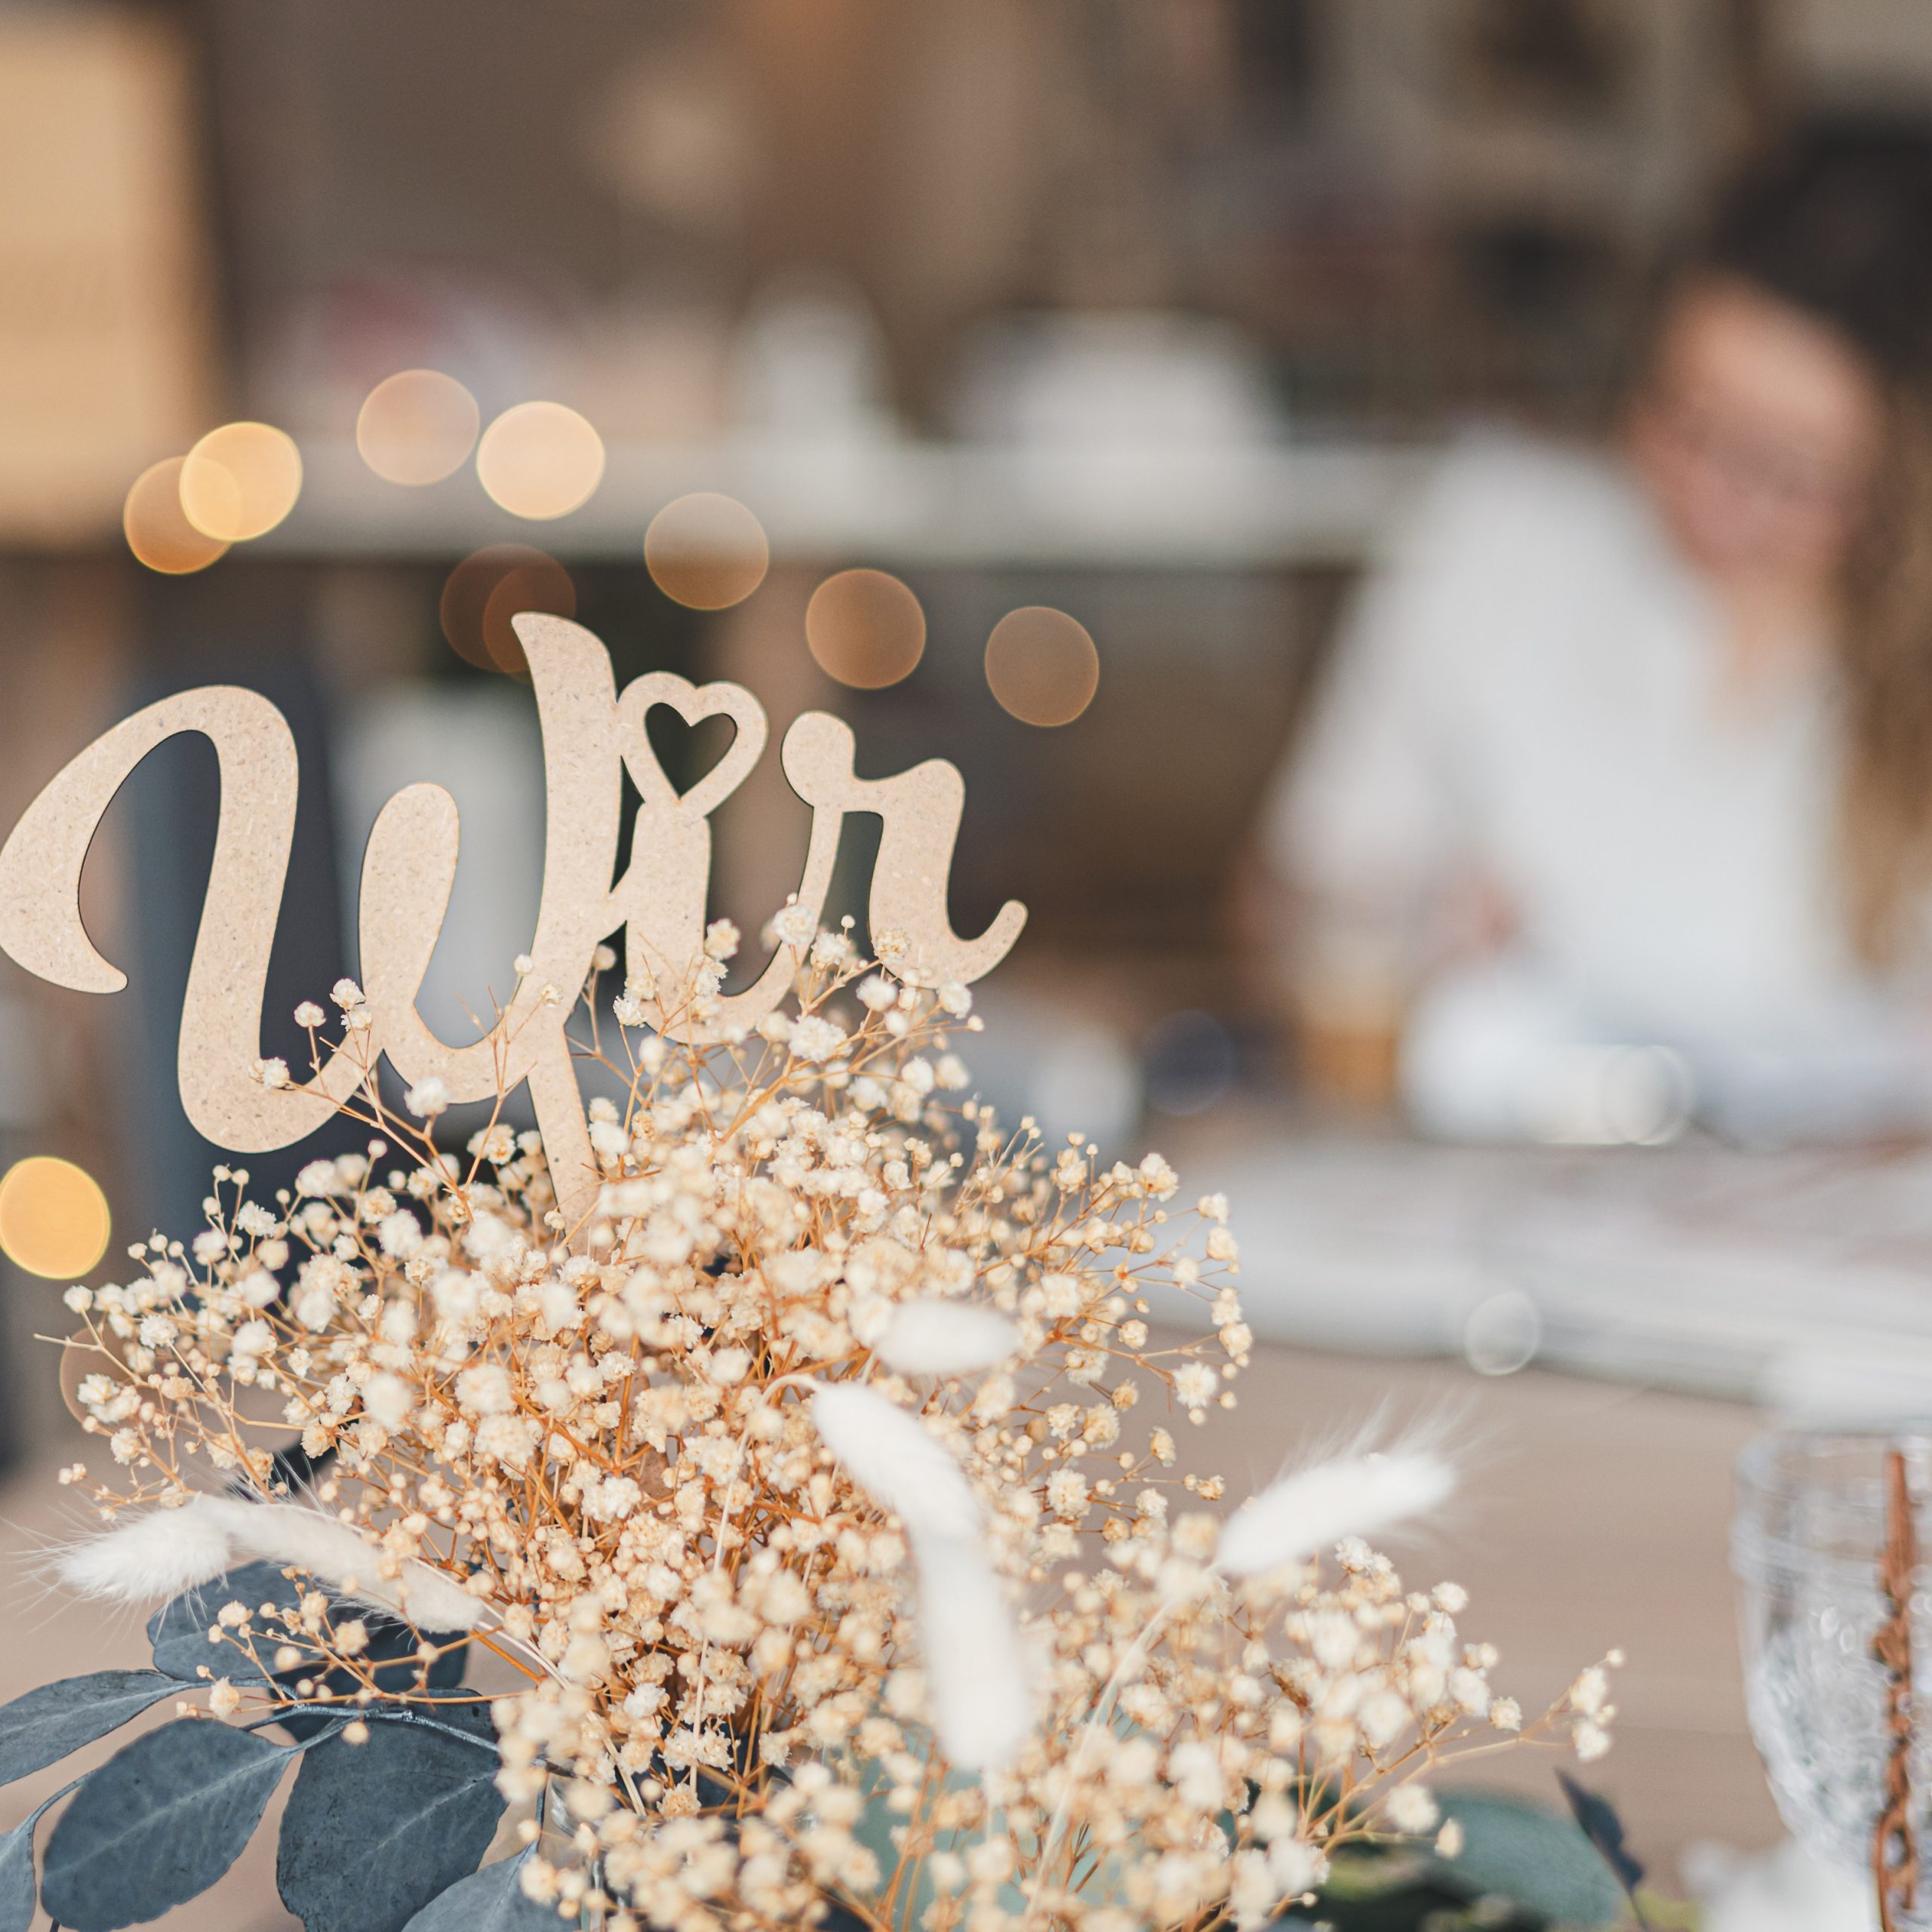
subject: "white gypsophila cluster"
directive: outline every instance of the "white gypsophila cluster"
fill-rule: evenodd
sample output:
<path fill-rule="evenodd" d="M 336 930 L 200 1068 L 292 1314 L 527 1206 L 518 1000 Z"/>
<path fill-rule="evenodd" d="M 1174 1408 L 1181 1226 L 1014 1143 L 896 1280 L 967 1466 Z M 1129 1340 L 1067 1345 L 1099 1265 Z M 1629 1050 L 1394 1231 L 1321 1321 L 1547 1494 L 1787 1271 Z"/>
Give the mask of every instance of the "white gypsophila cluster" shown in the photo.
<path fill-rule="evenodd" d="M 811 940 L 792 1011 L 722 1047 L 683 1047 L 631 1025 L 657 989 L 626 987 L 605 1020 L 592 976 L 582 1051 L 616 1074 L 626 1097 L 590 1106 L 602 1191 L 588 1226 L 564 1226 L 537 1137 L 490 1124 L 457 1155 L 434 1141 L 448 1091 L 420 1082 L 398 1118 L 371 1075 L 349 1109 L 372 1128 L 367 1155 L 313 1162 L 272 1208 L 245 1199 L 246 1174 L 222 1169 L 194 1241 L 137 1243 L 136 1279 L 68 1296 L 96 1361 L 79 1398 L 117 1467 L 114 1484 L 81 1483 L 115 1527 L 66 1559 L 75 1587 L 131 1598 L 189 1589 L 252 1558 L 309 1579 L 297 1614 L 229 1605 L 211 1626 L 211 1710 L 266 1715 L 283 1692 L 231 1681 L 220 1644 L 242 1645 L 294 1681 L 296 1703 L 486 1694 L 380 1684 L 346 1604 L 369 1603 L 488 1653 L 505 1795 L 529 1808 L 525 1887 L 575 1922 L 698 1928 L 810 1924 L 835 1900 L 877 1932 L 1259 1925 L 1322 1882 L 1338 1850 L 1375 1835 L 1429 1835 L 1454 1852 L 1423 1777 L 1457 1750 L 1524 1730 L 1518 1706 L 1491 1692 L 1494 1651 L 1459 1635 L 1463 1592 L 1411 1592 L 1361 1538 L 1435 1509 L 1451 1487 L 1447 1466 L 1426 1449 L 1349 1454 L 1290 1475 L 1224 1518 L 1220 1478 L 1186 1472 L 1170 1419 L 1228 1405 L 1250 1351 L 1223 1198 L 1177 1210 L 1179 1179 L 1161 1158 L 1106 1166 L 1081 1137 L 1055 1149 L 969 1100 L 952 1036 L 977 1029 L 965 989 L 905 985 L 830 931 Z M 1531 1728 L 1596 1755 L 1614 1715 L 1600 1667 Z M 1209 1334 L 1157 1337 L 1146 1318 L 1156 1283 L 1196 1299 Z M 688 1001 L 714 1001 L 737 935 L 718 923 Z M 294 1431 L 320 1473 L 293 1491 L 271 1453 Z M 363 1004 L 347 980 L 332 995 L 352 1042 Z"/>

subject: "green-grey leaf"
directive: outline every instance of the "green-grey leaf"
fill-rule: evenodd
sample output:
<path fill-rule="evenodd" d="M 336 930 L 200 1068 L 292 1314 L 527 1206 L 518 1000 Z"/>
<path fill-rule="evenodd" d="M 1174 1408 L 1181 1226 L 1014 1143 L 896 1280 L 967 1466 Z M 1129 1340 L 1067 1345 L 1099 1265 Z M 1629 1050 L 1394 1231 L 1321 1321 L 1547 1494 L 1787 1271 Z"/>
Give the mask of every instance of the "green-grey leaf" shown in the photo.
<path fill-rule="evenodd" d="M 106 1932 L 155 1917 L 205 1890 L 226 1872 L 246 1844 L 295 1750 L 208 1719 L 183 1719 L 138 1737 L 87 1777 L 53 1832 L 44 1863 L 41 1894 L 51 1916 L 73 1932 Z"/>
<path fill-rule="evenodd" d="M 33 1818 L 0 1835 L 0 1932 L 29 1932 L 36 1903 L 32 1843 Z"/>
<path fill-rule="evenodd" d="M 338 1733 L 309 1752 L 286 1807 L 278 1861 L 278 1883 L 283 1901 L 310 1932 L 398 1932 L 426 1906 L 477 1868 L 505 1805 L 494 1783 L 499 1762 L 494 1749 L 477 1747 L 494 1739 L 487 1714 L 460 1706 L 438 1715 L 435 1724 L 382 1721 L 380 1709 L 370 1710 L 370 1736 L 358 1745 Z"/>
<path fill-rule="evenodd" d="M 1457 1857 L 1438 1865 L 1440 1876 L 1458 1890 L 1504 1898 L 1561 1926 L 1595 1928 L 1622 1924 L 1624 1901 L 1616 1881 L 1584 1834 L 1571 1820 L 1515 1799 L 1490 1794 L 1438 1793 L 1442 1815 L 1462 1826 L 1465 1845 Z"/>
<path fill-rule="evenodd" d="M 259 1609 L 264 1602 L 294 1607 L 301 1594 L 299 1586 L 281 1574 L 281 1566 L 251 1562 L 170 1601 L 152 1617 L 146 1629 L 157 1669 L 183 1681 L 195 1681 L 202 1667 L 237 1682 L 265 1683 L 267 1673 L 233 1644 L 210 1644 L 207 1634 L 223 1607 L 232 1601 L 244 1604 L 260 1623 Z"/>
<path fill-rule="evenodd" d="M 1411 1890 L 1433 1875 L 1432 1856 L 1425 1850 L 1382 1849 L 1360 1855 L 1344 1851 L 1332 1860 L 1328 1876 L 1321 1888 L 1324 1903 L 1378 1900 L 1393 1893 Z"/>
<path fill-rule="evenodd" d="M 32 1842 L 34 1832 L 46 1810 L 78 1787 L 77 1780 L 49 1796 L 22 1823 L 0 1836 L 0 1932 L 29 1932 L 36 1902 Z"/>
<path fill-rule="evenodd" d="M 8 1783 L 41 1769 L 115 1729 L 164 1698 L 180 1695 L 180 1682 L 151 1670 L 102 1672 L 43 1685 L 0 1708 L 0 1783 Z"/>
<path fill-rule="evenodd" d="M 556 1925 L 555 1911 L 525 1897 L 518 1880 L 524 1855 L 494 1863 L 463 1879 L 432 1900 L 408 1921 L 404 1932 L 542 1932 Z"/>

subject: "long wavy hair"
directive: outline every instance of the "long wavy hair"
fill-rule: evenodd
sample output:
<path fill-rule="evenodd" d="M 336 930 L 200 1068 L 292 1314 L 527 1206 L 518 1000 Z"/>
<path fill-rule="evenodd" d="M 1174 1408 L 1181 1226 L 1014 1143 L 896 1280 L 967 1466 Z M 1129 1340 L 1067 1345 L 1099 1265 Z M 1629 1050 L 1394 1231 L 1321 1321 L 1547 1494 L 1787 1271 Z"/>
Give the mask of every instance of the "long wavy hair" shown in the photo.
<path fill-rule="evenodd" d="M 1895 963 L 1907 938 L 1909 909 L 1932 878 L 1932 126 L 1830 118 L 1797 128 L 1746 171 L 1722 201 L 1698 258 L 1703 267 L 1742 278 L 1833 326 L 1864 357 L 1885 395 L 1885 445 L 1871 503 L 1847 563 L 1839 654 L 1845 736 L 1838 832 L 1844 910 L 1857 953 L 1873 967 Z"/>

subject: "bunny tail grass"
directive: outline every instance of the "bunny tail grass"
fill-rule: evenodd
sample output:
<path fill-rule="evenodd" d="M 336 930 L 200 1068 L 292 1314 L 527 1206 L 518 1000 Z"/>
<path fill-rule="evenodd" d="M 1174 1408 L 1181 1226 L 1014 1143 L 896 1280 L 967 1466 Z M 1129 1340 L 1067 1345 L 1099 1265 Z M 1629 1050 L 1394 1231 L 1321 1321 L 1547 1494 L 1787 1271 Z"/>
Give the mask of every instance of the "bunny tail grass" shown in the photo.
<path fill-rule="evenodd" d="M 197 1494 L 180 1506 L 149 1509 L 72 1547 L 57 1560 L 54 1573 L 69 1589 L 84 1596 L 133 1604 L 169 1598 L 208 1583 L 241 1560 L 257 1559 L 306 1571 L 348 1598 L 389 1611 L 423 1629 L 472 1629 L 479 1620 L 481 1605 L 453 1577 L 420 1561 L 408 1560 L 393 1578 L 380 1574 L 381 1555 L 354 1528 L 303 1504 Z"/>
<path fill-rule="evenodd" d="M 1304 1561 L 1347 1536 L 1373 1537 L 1428 1513 L 1446 1500 L 1457 1486 L 1454 1468 L 1445 1457 L 1429 1449 L 1398 1450 L 1343 1456 L 1285 1475 L 1248 1500 L 1231 1516 L 1221 1532 L 1214 1567 L 1230 1577 L 1246 1577 Z"/>

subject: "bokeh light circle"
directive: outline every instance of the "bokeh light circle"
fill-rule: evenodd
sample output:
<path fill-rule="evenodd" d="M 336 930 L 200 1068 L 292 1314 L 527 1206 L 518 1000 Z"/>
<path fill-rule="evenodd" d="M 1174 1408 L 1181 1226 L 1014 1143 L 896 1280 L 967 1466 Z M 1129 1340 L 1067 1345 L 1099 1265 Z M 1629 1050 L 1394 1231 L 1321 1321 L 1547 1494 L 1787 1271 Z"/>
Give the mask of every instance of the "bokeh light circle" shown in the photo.
<path fill-rule="evenodd" d="M 1098 687 L 1100 657 L 1091 635 L 1074 617 L 1050 607 L 1032 606 L 1016 610 L 1001 619 L 989 635 L 985 654 L 985 675 L 993 696 L 1003 709 L 1022 721 L 1042 728 L 1063 726 L 1078 718 L 1091 703 Z"/>
<path fill-rule="evenodd" d="M 528 668 L 511 620 L 518 614 L 533 611 L 574 617 L 577 606 L 574 583 L 563 565 L 541 550 L 523 545 L 503 544 L 480 549 L 458 565 L 447 579 L 440 601 L 439 617 L 445 637 L 457 654 L 480 669 L 524 675 Z"/>
<path fill-rule="evenodd" d="M 926 619 L 917 597 L 901 580 L 876 569 L 855 568 L 840 572 L 821 582 L 809 601 L 804 622 L 808 644 L 814 659 L 829 676 L 848 687 L 878 689 L 899 682 L 914 670 L 923 653 L 926 636 Z"/>
<path fill-rule="evenodd" d="M 180 499 L 188 521 L 208 537 L 231 543 L 258 537 L 282 521 L 294 508 L 300 493 L 303 469 L 297 446 L 285 432 L 263 423 L 245 421 L 229 423 L 209 432 L 195 445 L 183 462 L 180 479 Z"/>
<path fill-rule="evenodd" d="M 124 506 L 123 530 L 131 552 L 146 567 L 167 575 L 186 574 L 206 568 L 225 555 L 230 546 L 226 542 L 208 536 L 189 522 L 182 507 L 180 486 L 183 459 L 174 457 L 157 463 L 143 472 L 129 491 Z"/>
<path fill-rule="evenodd" d="M 503 509 L 529 520 L 549 520 L 567 515 L 588 500 L 601 483 L 605 466 L 605 445 L 594 426 L 578 412 L 557 402 L 537 401 L 517 405 L 497 417 L 484 433 L 475 454 L 478 475 L 487 494 Z"/>
<path fill-rule="evenodd" d="M 358 448 L 368 468 L 388 481 L 415 488 L 433 484 L 454 473 L 467 459 L 477 442 L 481 416 L 475 401 L 464 386 L 448 375 L 431 369 L 411 369 L 389 377 L 373 388 L 358 413 L 355 432 Z"/>
<path fill-rule="evenodd" d="M 0 1180 L 0 1249 L 16 1266 L 42 1277 L 72 1280 L 84 1275 L 97 1264 L 106 1251 L 112 1227 L 105 1194 L 91 1176 L 73 1163 L 51 1156 L 30 1156 L 16 1163 Z"/>
<path fill-rule="evenodd" d="M 1509 1376 L 1528 1365 L 1535 1358 L 1542 1341 L 1542 1318 L 1535 1303 L 1524 1291 L 1512 1288 L 1498 1291 L 1478 1303 L 1466 1318 L 1463 1340 L 1465 1357 L 1477 1373 L 1491 1377 Z"/>
<path fill-rule="evenodd" d="M 752 511 L 731 497 L 701 491 L 677 498 L 660 510 L 648 527 L 644 546 L 646 565 L 654 582 L 666 596 L 690 608 L 710 611 L 727 608 L 748 598 L 762 581 L 770 564 L 769 546 L 763 527 Z"/>

